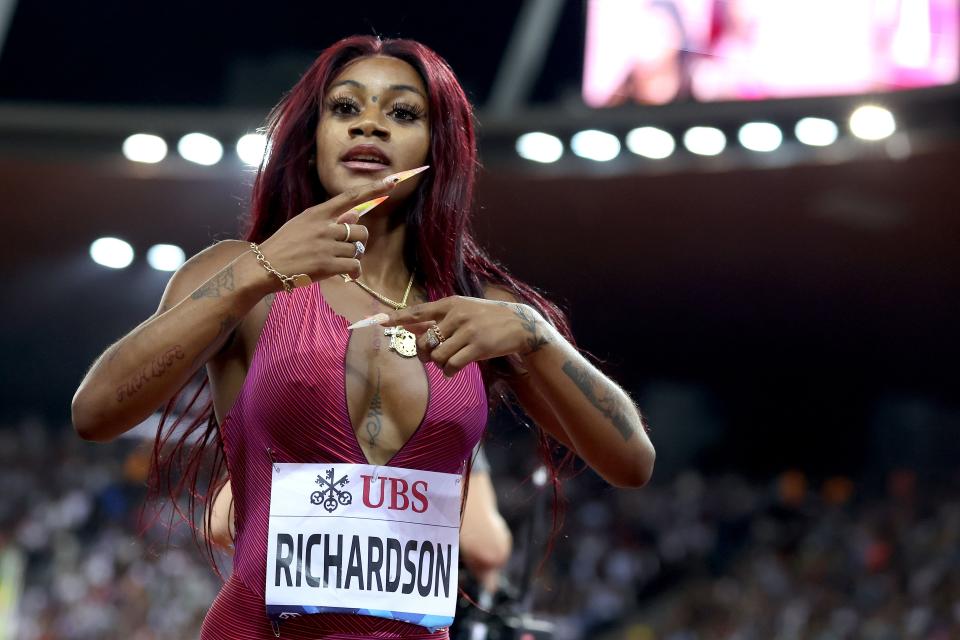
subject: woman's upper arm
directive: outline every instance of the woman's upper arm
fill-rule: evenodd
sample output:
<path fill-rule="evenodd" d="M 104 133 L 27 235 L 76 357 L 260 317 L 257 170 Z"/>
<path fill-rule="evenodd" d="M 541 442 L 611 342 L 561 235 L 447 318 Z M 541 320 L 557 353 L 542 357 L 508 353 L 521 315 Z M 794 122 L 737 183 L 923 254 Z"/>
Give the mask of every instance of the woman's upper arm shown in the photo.
<path fill-rule="evenodd" d="M 249 249 L 249 243 L 239 240 L 222 240 L 197 253 L 181 266 L 168 282 L 157 310 L 157 315 L 165 312 L 178 304 L 243 253 Z"/>

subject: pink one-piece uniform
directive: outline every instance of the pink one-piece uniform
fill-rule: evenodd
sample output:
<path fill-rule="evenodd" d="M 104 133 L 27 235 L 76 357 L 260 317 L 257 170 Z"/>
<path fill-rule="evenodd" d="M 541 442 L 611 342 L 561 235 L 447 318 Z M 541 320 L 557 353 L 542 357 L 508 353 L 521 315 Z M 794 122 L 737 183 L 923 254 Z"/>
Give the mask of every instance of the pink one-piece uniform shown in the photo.
<path fill-rule="evenodd" d="M 246 379 L 221 428 L 235 505 L 236 529 L 234 568 L 203 622 L 200 640 L 270 640 L 276 637 L 265 609 L 265 584 L 272 461 L 295 463 L 368 463 L 355 434 L 348 414 L 345 377 L 346 354 L 350 336 L 347 320 L 330 308 L 317 284 L 276 295 L 255 350 Z M 387 465 L 447 473 L 462 473 L 466 461 L 485 428 L 488 413 L 485 390 L 478 365 L 472 363 L 449 380 L 432 362 L 424 366 L 428 384 L 428 405 L 420 426 Z M 365 638 L 401 639 L 447 639 L 446 630 L 431 632 L 420 626 L 386 618 L 347 614 L 313 614 L 282 621 L 279 625 L 280 638 L 295 640 L 349 640 Z"/>

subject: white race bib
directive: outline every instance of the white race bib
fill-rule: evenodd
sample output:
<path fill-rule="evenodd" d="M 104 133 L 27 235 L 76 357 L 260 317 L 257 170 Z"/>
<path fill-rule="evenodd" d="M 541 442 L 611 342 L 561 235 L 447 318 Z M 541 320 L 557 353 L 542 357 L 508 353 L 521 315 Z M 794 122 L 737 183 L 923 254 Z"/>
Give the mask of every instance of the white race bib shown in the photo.
<path fill-rule="evenodd" d="M 462 480 L 460 475 L 391 467 L 357 464 L 277 463 L 273 465 L 267 557 L 266 602 L 268 615 L 275 621 L 312 613 L 347 613 L 376 616 L 408 622 L 433 630 L 452 624 L 457 598 L 460 513 Z"/>

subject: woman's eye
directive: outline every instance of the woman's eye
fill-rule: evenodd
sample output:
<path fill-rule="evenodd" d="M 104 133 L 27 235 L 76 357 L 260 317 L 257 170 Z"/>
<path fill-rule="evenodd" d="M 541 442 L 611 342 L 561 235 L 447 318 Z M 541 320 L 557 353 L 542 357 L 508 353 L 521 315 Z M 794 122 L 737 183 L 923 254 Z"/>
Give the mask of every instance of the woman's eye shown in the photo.
<path fill-rule="evenodd" d="M 423 109 L 412 105 L 400 104 L 395 104 L 391 112 L 392 115 L 399 120 L 408 121 L 416 120 L 422 116 Z"/>
<path fill-rule="evenodd" d="M 343 115 L 348 115 L 357 113 L 360 107 L 352 100 L 344 98 L 338 98 L 331 101 L 331 110 L 334 114 Z"/>

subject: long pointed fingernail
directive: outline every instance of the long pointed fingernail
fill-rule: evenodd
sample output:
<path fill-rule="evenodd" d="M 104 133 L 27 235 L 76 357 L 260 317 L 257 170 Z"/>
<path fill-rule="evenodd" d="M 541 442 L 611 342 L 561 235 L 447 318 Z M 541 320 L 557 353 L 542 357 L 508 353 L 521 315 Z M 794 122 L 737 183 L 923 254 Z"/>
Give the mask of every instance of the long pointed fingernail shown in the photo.
<path fill-rule="evenodd" d="M 381 324 L 389 319 L 389 315 L 385 313 L 379 313 L 356 322 L 346 327 L 350 330 L 352 330 Z"/>
<path fill-rule="evenodd" d="M 426 165 L 417 168 L 396 173 L 384 178 L 382 182 L 389 184 L 397 184 L 422 172 L 428 169 L 430 165 Z"/>
<path fill-rule="evenodd" d="M 357 205 L 347 212 L 348 213 L 356 212 L 361 216 L 368 212 L 389 198 L 389 196 L 383 196 L 376 198 Z"/>

